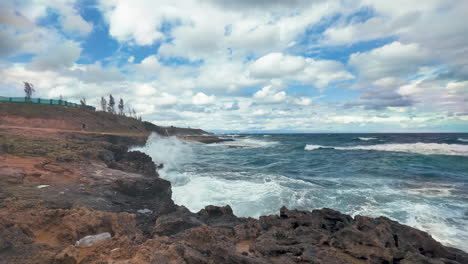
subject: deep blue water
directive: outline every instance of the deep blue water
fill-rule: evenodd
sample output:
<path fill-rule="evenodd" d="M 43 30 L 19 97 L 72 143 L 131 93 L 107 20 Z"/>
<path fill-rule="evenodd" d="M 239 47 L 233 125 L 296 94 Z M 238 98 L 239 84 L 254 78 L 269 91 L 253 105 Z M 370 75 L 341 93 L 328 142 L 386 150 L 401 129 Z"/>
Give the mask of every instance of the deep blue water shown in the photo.
<path fill-rule="evenodd" d="M 161 175 L 173 183 L 173 199 L 193 211 L 197 211 L 209 204 L 220 205 L 230 204 L 236 215 L 256 217 L 267 214 L 276 214 L 282 205 L 292 208 L 308 210 L 327 207 L 352 215 L 384 216 L 428 232 L 439 241 L 468 251 L 468 229 L 468 134 L 274 134 L 268 135 L 222 135 L 235 141 L 209 145 L 194 143 L 184 143 L 175 139 L 151 138 L 144 150 L 152 156 L 154 160 L 165 163 L 166 167 Z"/>

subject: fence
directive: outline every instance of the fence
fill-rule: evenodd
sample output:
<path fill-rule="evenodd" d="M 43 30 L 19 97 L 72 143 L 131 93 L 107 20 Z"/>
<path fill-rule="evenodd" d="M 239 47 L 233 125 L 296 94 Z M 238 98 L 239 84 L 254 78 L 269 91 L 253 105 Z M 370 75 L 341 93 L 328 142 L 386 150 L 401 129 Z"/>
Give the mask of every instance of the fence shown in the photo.
<path fill-rule="evenodd" d="M 25 97 L 4 97 L 0 96 L 0 102 L 22 103 L 42 104 L 55 105 L 59 105 L 72 107 L 83 108 L 89 110 L 95 111 L 97 109 L 96 108 L 92 106 L 84 105 L 73 103 L 62 100 L 46 99 L 36 98 L 32 98 L 28 99 Z"/>

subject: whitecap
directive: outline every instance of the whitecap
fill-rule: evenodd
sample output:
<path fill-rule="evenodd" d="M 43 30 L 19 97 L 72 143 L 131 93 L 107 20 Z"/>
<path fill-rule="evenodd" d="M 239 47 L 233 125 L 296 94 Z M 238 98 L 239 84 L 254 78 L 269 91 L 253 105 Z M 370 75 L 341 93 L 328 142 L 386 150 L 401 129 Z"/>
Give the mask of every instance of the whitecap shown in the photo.
<path fill-rule="evenodd" d="M 459 138 L 456 140 L 463 142 L 468 142 L 468 139 L 463 138 Z"/>
<path fill-rule="evenodd" d="M 377 138 L 373 137 L 359 137 L 356 139 L 362 140 L 360 141 L 364 141 L 377 140 Z"/>
<path fill-rule="evenodd" d="M 468 156 L 468 145 L 451 144 L 435 143 L 420 143 L 411 143 L 389 144 L 370 145 L 364 146 L 337 147 L 334 149 L 341 150 L 368 150 L 383 151 L 400 152 L 415 153 L 429 155 L 449 155 Z"/>
<path fill-rule="evenodd" d="M 325 149 L 329 149 L 331 148 L 331 149 L 334 147 L 329 147 L 320 145 L 307 144 L 304 148 L 306 150 L 310 150 Z"/>
<path fill-rule="evenodd" d="M 370 150 L 379 151 L 400 152 L 415 153 L 429 155 L 447 155 L 464 156 L 468 156 L 468 145 L 453 144 L 433 143 L 403 143 L 399 144 L 389 144 L 367 145 L 363 145 L 344 147 L 315 145 L 307 144 L 304 149 L 307 150 L 327 149 L 346 150 Z"/>
<path fill-rule="evenodd" d="M 275 141 L 271 141 L 261 140 L 249 138 L 239 138 L 232 141 L 228 141 L 207 145 L 210 146 L 221 146 L 233 148 L 253 148 L 268 147 L 273 146 L 279 144 L 279 142 Z"/>

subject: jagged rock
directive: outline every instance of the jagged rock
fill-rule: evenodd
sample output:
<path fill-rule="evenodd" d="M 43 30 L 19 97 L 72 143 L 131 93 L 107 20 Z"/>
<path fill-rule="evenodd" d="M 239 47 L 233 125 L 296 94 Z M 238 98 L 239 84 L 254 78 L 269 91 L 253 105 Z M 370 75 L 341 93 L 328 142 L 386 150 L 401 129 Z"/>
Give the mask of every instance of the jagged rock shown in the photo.
<path fill-rule="evenodd" d="M 130 196 L 137 197 L 149 198 L 153 198 L 157 197 L 161 199 L 170 199 L 172 193 L 171 189 L 171 185 L 169 181 L 159 178 L 132 178 L 130 179 L 120 179 L 115 182 L 114 188 L 120 192 Z"/>
<path fill-rule="evenodd" d="M 131 172 L 139 173 L 143 175 L 148 176 L 158 177 L 157 168 L 151 157 L 146 154 L 139 151 L 131 151 L 122 155 L 122 157 L 111 164 L 110 168 L 115 168 L 126 171 Z"/>
<path fill-rule="evenodd" d="M 192 213 L 184 207 L 179 207 L 175 212 L 165 215 L 158 217 L 155 224 L 153 232 L 156 235 L 163 236 L 173 235 L 190 228 L 202 225 L 203 223 L 199 218 L 197 214 Z"/>

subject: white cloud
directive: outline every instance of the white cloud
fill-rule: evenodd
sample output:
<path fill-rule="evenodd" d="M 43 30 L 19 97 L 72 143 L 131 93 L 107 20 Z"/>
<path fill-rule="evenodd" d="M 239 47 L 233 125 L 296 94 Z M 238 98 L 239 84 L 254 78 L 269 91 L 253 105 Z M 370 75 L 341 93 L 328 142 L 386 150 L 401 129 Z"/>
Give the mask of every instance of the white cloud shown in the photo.
<path fill-rule="evenodd" d="M 300 98 L 298 98 L 294 100 L 294 103 L 298 105 L 307 106 L 312 104 L 312 100 L 310 98 L 302 97 Z"/>
<path fill-rule="evenodd" d="M 192 103 L 196 105 L 205 105 L 213 103 L 216 99 L 217 98 L 213 95 L 209 96 L 201 92 L 198 92 L 197 94 L 192 97 Z"/>
<path fill-rule="evenodd" d="M 306 84 L 312 85 L 318 88 L 324 88 L 332 82 L 337 82 L 355 78 L 351 73 L 347 72 L 343 65 L 339 62 L 330 60 L 316 60 L 299 56 L 288 56 L 281 53 L 270 53 L 256 60 L 249 68 L 251 76 L 259 78 L 288 78 L 298 80 Z"/>
<path fill-rule="evenodd" d="M 67 42 L 54 45 L 49 47 L 49 52 L 40 54 L 34 57 L 31 63 L 31 67 L 36 70 L 56 70 L 72 66 L 79 57 L 82 49 L 80 47 L 77 43 L 69 41 L 65 41 Z"/>
<path fill-rule="evenodd" d="M 304 1 L 294 4 L 295 9 L 287 8 L 292 4 L 261 4 L 262 8 L 241 8 L 242 5 L 235 4 L 236 8 L 228 8 L 230 4 L 213 1 L 197 1 L 193 0 L 173 1 L 165 0 L 161 1 L 137 0 L 130 3 L 125 1 L 109 0 L 101 0 L 99 7 L 105 15 L 110 27 L 110 35 L 122 42 L 129 42 L 141 45 L 149 45 L 169 38 L 173 40 L 169 43 L 163 43 L 160 49 L 160 56 L 171 56 L 195 59 L 208 55 L 219 54 L 224 54 L 226 49 L 233 49 L 233 52 L 247 52 L 254 51 L 259 54 L 285 48 L 292 42 L 310 25 L 318 22 L 324 17 L 344 8 L 336 3 L 327 3 L 323 1 Z M 163 31 L 164 26 L 169 26 L 171 31 Z"/>
<path fill-rule="evenodd" d="M 304 69 L 305 65 L 305 59 L 301 57 L 297 56 L 286 56 L 281 53 L 270 53 L 258 59 L 251 65 L 250 70 L 251 75 L 255 77 L 262 78 L 273 78 L 296 73 L 299 71 Z"/>
<path fill-rule="evenodd" d="M 136 65 L 136 68 L 141 71 L 143 71 L 146 73 L 153 74 L 155 75 L 162 67 L 159 61 L 155 55 L 151 55 L 142 60 L 140 64 Z"/>
<path fill-rule="evenodd" d="M 355 53 L 350 56 L 349 64 L 357 68 L 361 77 L 374 79 L 378 79 L 386 77 L 392 77 L 409 76 L 417 72 L 420 67 L 430 62 L 431 59 L 428 52 L 419 45 L 417 43 L 405 44 L 396 41 L 386 45 L 367 52 Z"/>
<path fill-rule="evenodd" d="M 286 92 L 284 91 L 278 91 L 272 86 L 274 85 L 269 85 L 264 87 L 260 90 L 255 93 L 253 97 L 258 100 L 263 102 L 272 103 L 277 103 L 282 102 L 286 100 Z"/>

